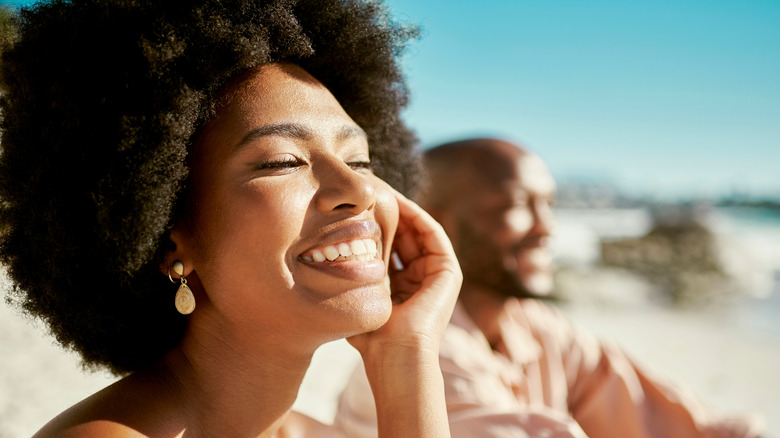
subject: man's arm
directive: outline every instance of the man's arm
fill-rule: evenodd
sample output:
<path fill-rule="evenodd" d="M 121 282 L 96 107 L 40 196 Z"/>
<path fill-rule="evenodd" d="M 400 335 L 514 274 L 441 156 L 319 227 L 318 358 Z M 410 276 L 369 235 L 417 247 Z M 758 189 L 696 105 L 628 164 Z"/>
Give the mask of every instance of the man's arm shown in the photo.
<path fill-rule="evenodd" d="M 570 332 L 568 350 L 563 353 L 570 376 L 569 409 L 576 420 L 591 437 L 612 436 L 617 430 L 622 436 L 653 437 L 709 438 L 722 437 L 758 437 L 763 428 L 761 419 L 753 415 L 725 415 L 708 406 L 687 389 L 649 371 L 633 360 L 619 347 L 613 343 L 601 341 L 558 315 L 560 325 Z"/>

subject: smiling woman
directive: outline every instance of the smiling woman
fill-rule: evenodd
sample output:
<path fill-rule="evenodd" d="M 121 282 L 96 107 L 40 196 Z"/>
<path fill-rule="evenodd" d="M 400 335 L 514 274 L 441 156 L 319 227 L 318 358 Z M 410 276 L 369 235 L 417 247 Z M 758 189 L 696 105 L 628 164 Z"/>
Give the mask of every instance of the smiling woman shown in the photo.
<path fill-rule="evenodd" d="M 194 143 L 191 164 L 192 201 L 199 207 L 187 215 L 190 225 L 174 226 L 169 235 L 176 248 L 168 253 L 169 263 L 180 259 L 186 267 L 197 267 L 197 275 L 189 276 L 189 268 L 184 273 L 195 290 L 209 290 L 208 296 L 197 296 L 195 301 L 213 300 L 218 309 L 232 309 L 236 315 L 225 315 L 230 324 L 245 320 L 249 325 L 245 331 L 261 338 L 290 335 L 275 328 L 288 324 L 292 330 L 312 331 L 324 337 L 310 339 L 320 344 L 357 331 L 375 330 L 389 317 L 390 303 L 384 280 L 399 209 L 392 190 L 363 165 L 369 162 L 369 148 L 366 136 L 324 86 L 298 66 L 271 63 L 240 79 L 241 90 L 225 103 L 217 118 L 207 125 Z M 357 250 L 365 239 L 375 244 L 374 257 L 368 260 L 313 261 L 314 255 L 351 241 Z"/>
<path fill-rule="evenodd" d="M 3 46 L 2 148 L 0 158 L 0 257 L 15 285 L 10 299 L 30 314 L 45 321 L 60 344 L 80 353 L 86 365 L 106 367 L 125 377 L 64 412 L 40 430 L 38 436 L 331 436 L 339 432 L 290 411 L 313 352 L 325 342 L 347 336 L 363 357 L 378 405 L 380 436 L 448 436 L 437 344 L 452 311 L 461 276 L 449 242 L 438 224 L 386 182 L 404 190 L 413 184 L 413 137 L 398 118 L 407 96 L 395 57 L 415 31 L 391 22 L 380 3 L 338 0 L 284 1 L 205 0 L 182 2 L 56 0 L 20 10 L 16 35 Z M 388 269 L 393 251 L 406 268 Z"/>

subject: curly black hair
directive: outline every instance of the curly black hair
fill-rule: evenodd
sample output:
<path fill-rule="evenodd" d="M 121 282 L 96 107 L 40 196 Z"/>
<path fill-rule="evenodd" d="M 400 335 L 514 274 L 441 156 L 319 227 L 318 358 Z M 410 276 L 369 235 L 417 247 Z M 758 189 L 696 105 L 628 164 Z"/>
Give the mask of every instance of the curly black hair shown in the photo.
<path fill-rule="evenodd" d="M 233 78 L 269 62 L 296 63 L 322 82 L 368 135 L 376 174 L 403 192 L 412 188 L 416 167 L 416 138 L 399 117 L 408 93 L 397 61 L 407 44 L 418 35 L 416 27 L 393 21 L 385 7 L 374 0 L 55 0 L 19 10 L 15 35 L 6 39 L 1 62 L 0 219 L 0 258 L 14 284 L 6 300 L 45 321 L 61 345 L 79 352 L 85 365 L 125 373 L 151 364 L 181 340 L 187 320 L 173 308 L 173 286 L 158 268 L 172 244 L 167 235 L 187 199 L 188 151 L 201 127 L 214 116 L 216 97 Z"/>

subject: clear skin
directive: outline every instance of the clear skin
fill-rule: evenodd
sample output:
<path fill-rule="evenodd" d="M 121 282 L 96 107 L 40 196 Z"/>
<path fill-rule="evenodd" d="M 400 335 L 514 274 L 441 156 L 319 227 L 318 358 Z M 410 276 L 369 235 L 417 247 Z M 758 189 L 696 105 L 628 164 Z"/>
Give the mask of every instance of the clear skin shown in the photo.
<path fill-rule="evenodd" d="M 184 264 L 184 273 L 197 301 L 182 343 L 156 365 L 135 373 L 74 406 L 44 428 L 38 436 L 335 436 L 337 432 L 290 410 L 314 350 L 323 343 L 346 336 L 362 355 L 377 400 L 380 436 L 449 436 L 441 375 L 438 366 L 438 342 L 450 316 L 462 279 L 453 250 L 442 228 L 421 209 L 374 176 L 368 167 L 369 149 L 364 132 L 347 115 L 329 91 L 302 69 L 291 65 L 267 65 L 229 87 L 227 102 L 198 138 L 192 153 L 193 208 L 170 233 L 177 248 L 168 254 L 162 273 L 177 259 Z M 375 239 L 380 254 L 375 260 L 313 263 L 302 257 L 315 248 L 362 238 Z M 393 287 L 391 299 L 386 280 L 391 251 L 396 250 L 407 268 L 390 274 Z"/>
<path fill-rule="evenodd" d="M 501 342 L 496 319 L 508 297 L 546 296 L 551 292 L 553 272 L 549 244 L 555 226 L 552 210 L 556 189 L 555 182 L 540 157 L 514 145 L 498 139 L 474 140 L 474 148 L 489 151 L 507 170 L 498 178 L 494 166 L 477 167 L 475 163 L 486 164 L 486 160 L 475 160 L 469 151 L 452 151 L 456 156 L 456 170 L 434 173 L 429 199 L 437 199 L 437 190 L 457 190 L 457 196 L 450 196 L 451 202 L 444 206 L 426 207 L 443 225 L 451 239 L 463 270 L 464 280 L 460 298 L 466 310 L 494 346 Z M 448 186 L 436 178 L 446 178 Z"/>

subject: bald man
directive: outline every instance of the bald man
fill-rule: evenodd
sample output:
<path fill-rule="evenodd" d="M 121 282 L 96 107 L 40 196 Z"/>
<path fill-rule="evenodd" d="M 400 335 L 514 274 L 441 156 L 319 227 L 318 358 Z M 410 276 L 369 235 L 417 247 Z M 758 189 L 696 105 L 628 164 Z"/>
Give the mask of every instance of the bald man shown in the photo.
<path fill-rule="evenodd" d="M 550 294 L 554 284 L 549 239 L 555 225 L 551 208 L 556 184 L 539 156 L 513 143 L 497 139 L 473 139 L 439 146 L 426 152 L 423 160 L 429 176 L 417 199 L 442 225 L 451 239 L 462 268 L 464 279 L 457 307 L 440 346 L 440 362 L 444 379 L 452 437 L 659 437 L 758 437 L 759 425 L 755 418 L 725 417 L 714 414 L 693 397 L 642 370 L 616 346 L 602 342 L 575 327 L 556 311 L 535 298 Z M 370 389 L 360 366 L 342 394 L 335 423 L 349 437 L 376 437 L 376 416 Z"/>
<path fill-rule="evenodd" d="M 554 226 L 551 207 L 556 191 L 556 185 L 544 163 L 538 156 L 507 142 L 493 139 L 480 139 L 448 144 L 429 150 L 423 158 L 429 178 L 416 200 L 440 222 L 448 233 L 464 270 L 464 284 L 460 297 L 463 302 L 488 299 L 494 301 L 493 310 L 501 309 L 504 297 L 546 296 L 552 291 L 552 259 L 548 242 Z M 494 328 L 479 326 L 486 333 L 495 332 Z M 494 325 L 494 317 L 489 318 L 489 325 Z"/>

